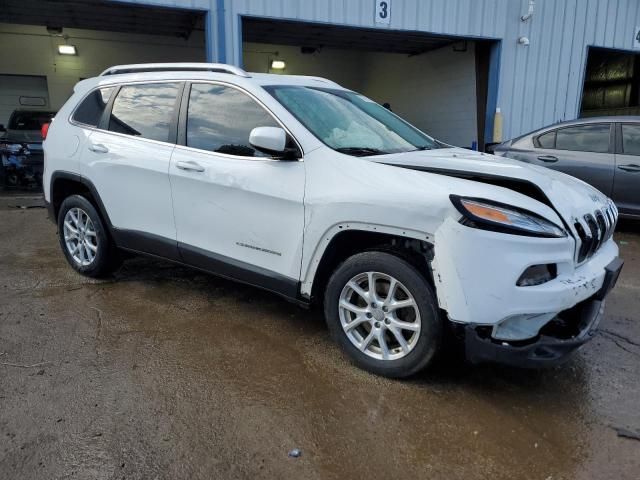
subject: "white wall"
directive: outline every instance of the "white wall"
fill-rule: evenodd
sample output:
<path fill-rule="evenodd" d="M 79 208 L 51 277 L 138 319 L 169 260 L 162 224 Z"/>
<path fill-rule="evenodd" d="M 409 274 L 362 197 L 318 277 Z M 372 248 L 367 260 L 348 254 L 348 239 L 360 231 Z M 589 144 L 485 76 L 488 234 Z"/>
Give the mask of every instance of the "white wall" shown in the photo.
<path fill-rule="evenodd" d="M 249 43 L 243 45 L 244 69 L 265 72 L 276 52 L 288 64 L 283 73 L 317 75 L 327 77 L 349 88 L 359 91 L 381 103 L 390 102 L 394 111 L 437 138 L 456 145 L 469 146 L 476 137 L 475 69 L 472 43 L 470 41 L 467 52 L 453 52 L 451 47 L 413 57 L 397 54 L 384 54 L 332 49 L 323 49 L 317 53 L 303 55 L 298 47 Z M 74 85 L 79 79 L 96 75 L 109 66 L 116 64 L 162 61 L 205 61 L 204 32 L 194 32 L 188 40 L 167 37 L 70 29 L 65 29 L 64 34 L 69 36 L 67 43 L 77 45 L 78 56 L 62 56 L 57 53 L 57 45 L 64 43 L 64 38 L 49 35 L 44 27 L 4 24 L 0 23 L 0 74 L 29 75 L 46 76 L 52 110 L 58 109 L 71 93 Z"/>
<path fill-rule="evenodd" d="M 7 24 L 0 23 L 0 74 L 29 75 L 46 76 L 48 85 L 51 107 L 56 111 L 70 95 L 74 86 L 80 79 L 97 75 L 107 67 L 117 64 L 169 61 L 206 61 L 204 38 L 203 32 L 194 32 L 188 40 L 170 37 L 119 33 L 72 29 L 64 29 L 63 34 L 69 36 L 67 43 L 75 45 L 78 51 L 78 56 L 62 56 L 57 53 L 57 45 L 66 43 L 63 38 L 49 35 L 44 27 Z"/>
<path fill-rule="evenodd" d="M 463 147 L 470 147 L 473 141 L 477 141 L 477 122 L 476 83 L 474 44 L 469 41 L 465 52 L 454 52 L 451 46 L 412 57 L 398 54 L 368 53 L 364 59 L 366 67 L 362 92 L 379 103 L 389 102 L 393 111 L 432 136 L 447 143 Z"/>
<path fill-rule="evenodd" d="M 443 141 L 457 146 L 468 147 L 477 139 L 477 126 L 474 43 L 468 41 L 467 52 L 454 52 L 451 46 L 413 57 L 402 54 L 391 54 L 331 49 L 325 49 L 313 54 L 301 54 L 299 47 L 250 43 L 246 42 L 243 47 L 244 68 L 249 71 L 267 72 L 270 60 L 276 57 L 285 61 L 287 68 L 281 73 L 290 74 L 317 75 L 330 79 L 346 87 L 362 93 L 381 104 L 387 102 L 391 104 L 392 110 L 422 130 Z"/>
<path fill-rule="evenodd" d="M 314 54 L 302 54 L 299 47 L 245 42 L 243 46 L 243 68 L 248 71 L 266 73 L 276 73 L 319 76 L 328 78 L 350 89 L 358 90 L 362 89 L 364 77 L 363 66 L 363 52 L 333 49 L 324 49 Z M 285 61 L 286 65 L 285 70 L 270 70 L 270 61 L 276 58 Z"/>

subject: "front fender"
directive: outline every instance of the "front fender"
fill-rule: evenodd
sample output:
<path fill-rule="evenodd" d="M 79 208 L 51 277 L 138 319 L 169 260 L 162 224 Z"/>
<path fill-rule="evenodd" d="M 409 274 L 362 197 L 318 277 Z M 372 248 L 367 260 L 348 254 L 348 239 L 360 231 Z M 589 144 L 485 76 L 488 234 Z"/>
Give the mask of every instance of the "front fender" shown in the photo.
<path fill-rule="evenodd" d="M 433 236 L 429 234 L 415 230 L 379 224 L 358 222 L 339 222 L 322 232 L 315 244 L 315 248 L 307 254 L 303 252 L 303 272 L 300 290 L 302 295 L 310 298 L 317 271 L 326 252 L 328 247 L 336 236 L 344 232 L 351 231 L 365 232 L 392 235 L 409 239 L 432 242 Z"/>

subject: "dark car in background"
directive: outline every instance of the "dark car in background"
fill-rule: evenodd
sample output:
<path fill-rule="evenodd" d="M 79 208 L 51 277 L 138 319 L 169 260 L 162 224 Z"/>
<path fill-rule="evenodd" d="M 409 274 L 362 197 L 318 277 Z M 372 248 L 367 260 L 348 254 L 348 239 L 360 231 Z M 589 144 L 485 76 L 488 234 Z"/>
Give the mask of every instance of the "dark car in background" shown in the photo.
<path fill-rule="evenodd" d="M 640 116 L 617 116 L 613 117 L 596 117 L 555 124 L 495 146 L 494 154 L 558 170 L 578 178 L 595 187 L 614 200 L 622 216 L 640 218 Z"/>
<path fill-rule="evenodd" d="M 25 188 L 30 189 L 41 188 L 44 163 L 42 144 L 42 126 L 51 122 L 56 112 L 27 110 L 15 110 L 12 114 L 6 128 L 0 128 L 0 187 L 7 188 Z"/>

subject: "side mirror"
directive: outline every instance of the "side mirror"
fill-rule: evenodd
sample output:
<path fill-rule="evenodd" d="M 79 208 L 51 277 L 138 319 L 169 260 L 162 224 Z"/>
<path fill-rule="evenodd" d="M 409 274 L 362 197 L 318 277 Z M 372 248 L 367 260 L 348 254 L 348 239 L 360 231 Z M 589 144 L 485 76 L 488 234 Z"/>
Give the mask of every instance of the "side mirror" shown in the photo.
<path fill-rule="evenodd" d="M 273 155 L 278 158 L 284 160 L 295 160 L 299 158 L 299 152 L 297 148 L 288 148 L 287 143 L 288 139 L 285 130 L 279 127 L 256 127 L 251 132 L 249 138 L 249 142 L 253 147 L 262 152 Z"/>
<path fill-rule="evenodd" d="M 260 151 L 271 154 L 283 154 L 286 146 L 286 133 L 282 128 L 276 127 L 255 127 L 250 133 L 249 141 L 251 145 Z"/>
<path fill-rule="evenodd" d="M 0 132 L 6 132 L 6 129 L 4 125 L 2 124 L 0 124 Z"/>

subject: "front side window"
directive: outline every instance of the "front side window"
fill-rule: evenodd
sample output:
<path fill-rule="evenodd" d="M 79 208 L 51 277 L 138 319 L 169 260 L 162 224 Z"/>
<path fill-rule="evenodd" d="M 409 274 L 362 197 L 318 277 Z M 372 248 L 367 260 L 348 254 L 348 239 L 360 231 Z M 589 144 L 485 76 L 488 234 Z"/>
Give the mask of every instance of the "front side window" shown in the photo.
<path fill-rule="evenodd" d="M 627 155 L 640 155 L 640 125 L 627 124 L 623 124 L 622 127 L 623 153 Z"/>
<path fill-rule="evenodd" d="M 199 149 L 239 156 L 264 157 L 268 155 L 253 148 L 249 142 L 249 137 L 252 130 L 257 127 L 267 126 L 278 127 L 278 124 L 271 115 L 254 100 L 246 94 L 234 88 L 215 84 L 193 84 L 191 88 L 187 115 L 186 142 L 187 146 Z"/>
<path fill-rule="evenodd" d="M 586 152 L 605 153 L 609 152 L 610 128 L 610 124 L 589 124 L 564 128 L 557 130 L 556 143 L 556 149 L 561 150 L 565 150 Z"/>
<path fill-rule="evenodd" d="M 147 84 L 123 86 L 115 99 L 109 122 L 108 130 L 120 133 L 159 141 L 168 142 L 171 122 L 178 93 L 180 88 L 179 84 L 159 83 L 157 84 Z"/>
<path fill-rule="evenodd" d="M 108 102 L 115 88 L 116 87 L 109 87 L 95 90 L 86 97 L 76 110 L 73 116 L 73 120 L 79 123 L 94 127 L 97 127 L 99 123 Z"/>
<path fill-rule="evenodd" d="M 265 88 L 314 135 L 329 147 L 340 152 L 358 156 L 405 152 L 441 148 L 445 145 L 426 135 L 398 117 L 382 106 L 357 93 L 344 90 L 297 86 L 274 86 Z"/>

